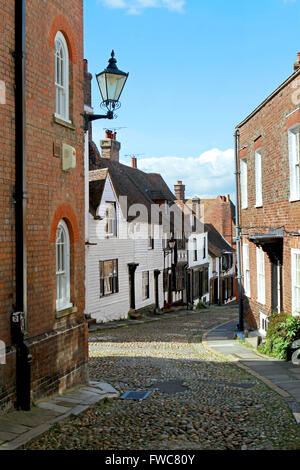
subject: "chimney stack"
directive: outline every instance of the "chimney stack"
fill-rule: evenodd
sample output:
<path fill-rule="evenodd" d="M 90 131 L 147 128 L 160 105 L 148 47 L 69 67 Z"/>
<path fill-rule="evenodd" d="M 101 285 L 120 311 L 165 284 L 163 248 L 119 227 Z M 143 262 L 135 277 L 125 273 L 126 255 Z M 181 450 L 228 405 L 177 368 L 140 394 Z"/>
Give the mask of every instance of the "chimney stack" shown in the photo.
<path fill-rule="evenodd" d="M 131 167 L 137 169 L 137 159 L 136 157 L 132 157 L 131 160 Z"/>
<path fill-rule="evenodd" d="M 183 185 L 181 180 L 179 180 L 178 179 L 177 184 L 174 185 L 174 190 L 176 199 L 179 200 L 184 201 L 185 199 L 185 185 Z"/>
<path fill-rule="evenodd" d="M 105 139 L 101 140 L 100 141 L 100 145 L 102 153 L 102 158 L 103 158 L 115 161 L 119 161 L 119 154 L 121 146 L 121 145 L 116 139 L 116 133 L 111 130 L 106 130 L 106 134 Z"/>
<path fill-rule="evenodd" d="M 294 71 L 298 70 L 300 66 L 300 52 L 298 52 L 297 55 L 297 62 L 294 63 Z"/>

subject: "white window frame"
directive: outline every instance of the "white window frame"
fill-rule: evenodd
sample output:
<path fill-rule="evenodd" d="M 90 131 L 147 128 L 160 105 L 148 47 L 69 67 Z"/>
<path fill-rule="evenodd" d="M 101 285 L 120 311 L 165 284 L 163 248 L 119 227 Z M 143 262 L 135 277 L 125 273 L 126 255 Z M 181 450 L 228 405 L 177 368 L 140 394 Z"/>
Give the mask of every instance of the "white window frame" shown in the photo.
<path fill-rule="evenodd" d="M 263 206 L 262 187 L 262 155 L 261 150 L 260 148 L 256 150 L 255 155 L 255 185 L 256 199 L 256 203 L 255 207 L 261 207 Z"/>
<path fill-rule="evenodd" d="M 249 253 L 249 244 L 247 243 L 243 243 L 243 261 L 244 281 L 244 290 L 245 294 L 249 299 L 250 295 L 250 272 Z"/>
<path fill-rule="evenodd" d="M 261 248 L 257 247 L 256 249 L 257 265 L 257 301 L 262 304 L 265 305 L 265 262 L 264 252 Z"/>
<path fill-rule="evenodd" d="M 117 237 L 117 207 L 116 202 L 106 201 L 105 204 L 105 211 L 106 229 L 105 229 L 107 238 L 108 237 Z M 113 209 L 114 215 L 113 217 L 109 217 L 109 213 L 111 209 Z"/>
<path fill-rule="evenodd" d="M 193 262 L 199 261 L 198 260 L 198 247 L 197 238 L 193 238 Z"/>
<path fill-rule="evenodd" d="M 262 312 L 260 312 L 259 327 L 259 332 L 261 336 L 266 336 L 267 331 L 269 324 L 269 322 L 268 315 Z"/>
<path fill-rule="evenodd" d="M 297 298 L 297 294 L 296 290 L 300 289 L 300 284 L 298 287 L 296 284 L 296 256 L 300 256 L 300 249 L 291 249 L 291 266 L 292 274 L 291 272 L 292 286 L 292 315 L 295 316 L 299 316 L 300 314 L 300 308 L 298 308 L 296 300 Z M 298 293 L 299 297 L 299 307 L 300 305 L 300 292 Z"/>
<path fill-rule="evenodd" d="M 69 55 L 67 43 L 64 36 L 61 31 L 58 31 L 55 37 L 55 80 L 54 79 L 55 87 L 55 117 L 56 117 L 69 123 L 72 123 L 69 119 Z M 58 66 L 57 68 L 58 53 L 56 45 L 58 41 L 61 45 L 62 55 L 62 72 L 60 77 L 60 81 L 57 80 Z"/>
<path fill-rule="evenodd" d="M 289 156 L 290 178 L 290 202 L 295 201 L 300 199 L 300 168 L 299 145 L 299 123 L 288 130 L 288 142 Z"/>
<path fill-rule="evenodd" d="M 69 231 L 67 226 L 64 220 L 61 220 L 58 225 L 56 233 L 56 310 L 59 311 L 67 309 L 72 307 L 72 303 L 70 301 L 70 242 Z M 61 243 L 59 236 L 60 233 L 62 233 L 64 238 L 63 243 Z"/>
<path fill-rule="evenodd" d="M 248 166 L 246 160 L 241 159 L 240 162 L 240 181 L 241 201 L 241 208 L 243 209 L 247 209 L 248 207 Z"/>
<path fill-rule="evenodd" d="M 150 299 L 150 275 L 149 271 L 143 271 L 142 274 L 142 300 L 145 301 L 149 299 Z"/>

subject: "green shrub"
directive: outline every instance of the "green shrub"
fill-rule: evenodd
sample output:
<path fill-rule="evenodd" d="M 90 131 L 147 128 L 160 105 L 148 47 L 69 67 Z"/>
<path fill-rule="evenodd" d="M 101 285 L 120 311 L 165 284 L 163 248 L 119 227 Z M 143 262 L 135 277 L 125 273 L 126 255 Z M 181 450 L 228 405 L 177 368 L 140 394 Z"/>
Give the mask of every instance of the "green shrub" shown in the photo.
<path fill-rule="evenodd" d="M 207 307 L 203 302 L 199 302 L 196 306 L 196 308 L 197 310 L 202 309 L 206 309 Z"/>
<path fill-rule="evenodd" d="M 258 350 L 264 354 L 281 359 L 287 360 L 290 352 L 290 348 L 294 340 L 300 338 L 300 317 L 294 317 L 285 313 L 273 313 L 269 318 L 269 325 L 266 336 L 266 341 L 259 346 Z"/>

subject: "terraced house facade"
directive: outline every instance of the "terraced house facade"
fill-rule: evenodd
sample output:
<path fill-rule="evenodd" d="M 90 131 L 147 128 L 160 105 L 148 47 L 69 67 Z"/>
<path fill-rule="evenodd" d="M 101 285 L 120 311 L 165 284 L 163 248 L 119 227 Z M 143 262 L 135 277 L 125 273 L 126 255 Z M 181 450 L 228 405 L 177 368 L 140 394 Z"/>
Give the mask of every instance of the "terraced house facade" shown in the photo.
<path fill-rule="evenodd" d="M 239 195 L 240 203 L 240 216 L 242 232 L 242 242 L 244 305 L 244 314 L 246 323 L 259 329 L 261 335 L 265 335 L 268 325 L 268 318 L 271 313 L 283 311 L 293 315 L 299 315 L 300 309 L 300 183 L 299 160 L 300 100 L 300 61 L 294 65 L 294 73 L 246 118 L 237 127 L 239 135 L 239 155 L 240 187 Z"/>
<path fill-rule="evenodd" d="M 84 236 L 84 184 L 82 113 L 84 108 L 83 87 L 83 0 L 52 0 L 45 2 L 37 0 L 1 0 L 0 32 L 1 36 L 0 62 L 1 99 L 0 110 L 0 179 L 1 183 L 0 204 L 1 257 L 0 278 L 0 338 L 6 349 L 5 364 L 0 364 L 0 408 L 7 408 L 15 402 L 19 408 L 29 408 L 30 400 L 45 396 L 86 380 L 87 344 L 87 326 L 84 316 L 85 241 Z"/>

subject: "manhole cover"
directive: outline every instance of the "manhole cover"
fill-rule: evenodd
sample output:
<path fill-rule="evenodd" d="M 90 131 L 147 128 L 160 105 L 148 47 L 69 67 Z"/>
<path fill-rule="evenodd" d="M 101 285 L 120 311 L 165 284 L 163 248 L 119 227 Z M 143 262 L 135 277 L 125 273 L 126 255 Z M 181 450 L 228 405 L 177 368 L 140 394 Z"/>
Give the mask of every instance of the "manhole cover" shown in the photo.
<path fill-rule="evenodd" d="M 127 391 L 120 397 L 121 399 L 134 400 L 143 400 L 147 398 L 152 392 L 150 391 Z"/>
<path fill-rule="evenodd" d="M 149 387 L 149 388 L 161 391 L 161 392 L 169 394 L 182 393 L 186 391 L 187 387 L 183 385 L 182 381 L 176 380 L 171 380 L 173 381 L 169 381 L 157 382 Z"/>

